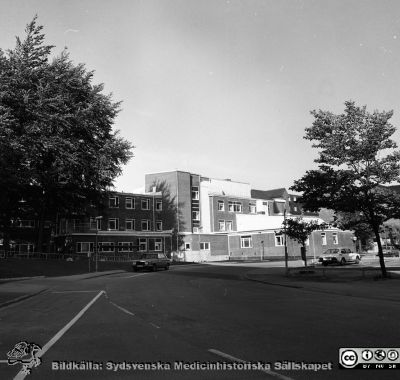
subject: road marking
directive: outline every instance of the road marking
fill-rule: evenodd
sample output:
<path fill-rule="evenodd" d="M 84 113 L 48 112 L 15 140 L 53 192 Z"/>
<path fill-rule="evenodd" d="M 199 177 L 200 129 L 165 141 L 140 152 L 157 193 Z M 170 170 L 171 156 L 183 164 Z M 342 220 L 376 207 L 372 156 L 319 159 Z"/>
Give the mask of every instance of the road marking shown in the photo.
<path fill-rule="evenodd" d="M 214 354 L 222 357 L 231 361 L 243 363 L 248 363 L 248 361 L 243 360 L 230 355 L 218 350 L 214 349 L 208 349 L 208 351 Z M 293 380 L 295 379 L 280 374 L 270 370 L 266 370 L 262 369 L 258 371 L 260 371 L 265 373 L 273 377 L 275 377 L 281 380 Z"/>
<path fill-rule="evenodd" d="M 111 301 L 109 301 L 112 305 L 116 307 L 122 311 L 130 315 L 135 316 L 135 314 L 120 306 Z"/>
<path fill-rule="evenodd" d="M 51 293 L 57 294 L 70 293 L 94 293 L 100 291 L 98 290 L 82 290 L 80 291 L 76 290 L 78 291 L 72 290 L 67 290 L 65 291 L 52 291 Z"/>
<path fill-rule="evenodd" d="M 137 274 L 128 276 L 118 277 L 113 277 L 116 278 L 130 278 L 142 276 L 148 275 L 148 273 L 145 273 L 141 274 Z"/>
<path fill-rule="evenodd" d="M 105 291 L 101 291 L 74 317 L 67 325 L 66 325 L 55 335 L 53 337 L 50 341 L 46 343 L 44 347 L 41 349 L 40 356 L 41 357 L 66 333 L 83 315 L 97 300 L 101 295 L 105 294 Z M 22 380 L 28 375 L 21 370 L 15 377 L 14 380 Z M 33 368 L 33 364 L 28 366 L 29 368 Z"/>
<path fill-rule="evenodd" d="M 158 329 L 160 329 L 160 326 L 155 325 L 155 324 L 150 322 L 150 326 L 151 325 L 154 327 Z"/>

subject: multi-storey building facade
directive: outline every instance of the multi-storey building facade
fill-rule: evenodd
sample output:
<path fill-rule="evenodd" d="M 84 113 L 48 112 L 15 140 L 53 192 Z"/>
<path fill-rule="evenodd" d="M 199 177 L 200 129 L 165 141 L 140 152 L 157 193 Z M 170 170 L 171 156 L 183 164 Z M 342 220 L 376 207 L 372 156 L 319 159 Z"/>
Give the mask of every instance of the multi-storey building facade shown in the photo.
<path fill-rule="evenodd" d="M 171 249 L 171 239 L 172 233 L 170 222 L 164 215 L 162 194 L 154 191 L 145 194 L 115 192 L 110 195 L 108 201 L 99 209 L 89 206 L 85 215 L 72 219 L 60 218 L 56 235 L 59 243 L 57 247 L 58 251 L 66 250 L 73 253 L 87 255 L 94 251 L 97 243 L 99 255 L 105 255 L 132 254 L 138 252 L 160 252 L 169 253 Z"/>
<path fill-rule="evenodd" d="M 173 171 L 145 175 L 145 186 L 147 190 L 160 183 L 167 184 L 172 196 L 175 199 L 179 217 L 178 230 L 184 240 L 177 254 L 179 258 L 192 261 L 213 261 L 234 259 L 269 258 L 282 258 L 284 254 L 284 237 L 282 233 L 282 224 L 285 217 L 295 217 L 301 215 L 305 218 L 318 219 L 318 214 L 303 212 L 301 204 L 297 201 L 298 195 L 290 194 L 284 188 L 266 191 L 251 189 L 250 184 L 233 181 L 229 179 L 215 179 L 183 171 Z M 336 246 L 354 247 L 352 232 L 342 231 L 332 227 L 323 231 L 315 231 L 310 237 L 308 255 L 317 256 L 328 248 Z M 289 253 L 296 257 L 300 256 L 300 247 L 296 242 L 289 240 L 287 244 Z"/>

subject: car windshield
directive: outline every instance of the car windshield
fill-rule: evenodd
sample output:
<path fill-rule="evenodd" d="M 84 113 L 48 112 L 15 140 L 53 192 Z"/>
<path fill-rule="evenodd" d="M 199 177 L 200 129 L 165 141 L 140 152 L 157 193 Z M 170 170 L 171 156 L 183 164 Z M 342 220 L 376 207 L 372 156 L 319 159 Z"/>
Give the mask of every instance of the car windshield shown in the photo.
<path fill-rule="evenodd" d="M 326 250 L 323 254 L 335 254 L 339 252 L 339 249 L 330 249 Z"/>
<path fill-rule="evenodd" d="M 157 254 L 142 254 L 141 257 L 141 259 L 155 259 L 157 258 Z"/>

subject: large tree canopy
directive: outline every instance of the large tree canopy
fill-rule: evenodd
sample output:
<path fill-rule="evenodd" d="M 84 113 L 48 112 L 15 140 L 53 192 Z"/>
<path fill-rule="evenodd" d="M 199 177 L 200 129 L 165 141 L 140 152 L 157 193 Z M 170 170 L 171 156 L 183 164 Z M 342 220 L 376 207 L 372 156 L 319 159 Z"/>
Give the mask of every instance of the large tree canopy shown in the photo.
<path fill-rule="evenodd" d="M 311 127 L 306 129 L 305 139 L 313 141 L 313 146 L 319 150 L 319 157 L 314 161 L 319 164 L 318 170 L 310 170 L 300 179 L 296 181 L 292 189 L 304 193 L 301 199 L 305 208 L 314 212 L 322 208 L 328 208 L 338 212 L 357 213 L 360 218 L 358 222 L 366 222 L 370 227 L 377 238 L 382 275 L 386 277 L 386 273 L 379 233 L 380 227 L 385 220 L 394 217 L 398 217 L 400 210 L 400 196 L 384 186 L 400 180 L 400 153 L 397 149 L 397 145 L 391 138 L 396 129 L 389 121 L 394 112 L 367 112 L 366 107 L 359 107 L 352 101 L 346 101 L 344 113 L 337 115 L 327 111 L 312 111 L 314 121 Z"/>
<path fill-rule="evenodd" d="M 18 200 L 22 198 L 29 200 L 41 220 L 48 213 L 65 212 L 73 212 L 80 208 L 87 199 L 98 200 L 103 192 L 113 186 L 114 179 L 121 174 L 122 167 L 132 156 L 132 145 L 111 128 L 120 109 L 120 103 L 112 101 L 112 95 L 103 95 L 103 84 L 93 84 L 93 71 L 87 71 L 83 64 L 74 65 L 65 51 L 57 57 L 49 59 L 53 46 L 45 45 L 41 26 L 36 25 L 36 16 L 33 21 L 27 25 L 25 39 L 17 39 L 16 47 L 6 52 L 0 51 L 0 166 L 2 174 L 0 178 L 0 211 L 4 228 L 18 208 Z"/>

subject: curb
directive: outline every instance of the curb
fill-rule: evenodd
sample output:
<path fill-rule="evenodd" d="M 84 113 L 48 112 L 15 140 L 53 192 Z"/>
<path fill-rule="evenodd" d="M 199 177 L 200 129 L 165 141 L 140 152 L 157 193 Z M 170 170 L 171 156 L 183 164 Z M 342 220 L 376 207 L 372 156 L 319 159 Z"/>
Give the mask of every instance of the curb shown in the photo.
<path fill-rule="evenodd" d="M 44 278 L 45 276 L 41 275 L 43 276 L 24 277 L 18 277 L 4 278 L 0 278 L 0 286 L 2 282 L 19 281 L 34 279 Z"/>
<path fill-rule="evenodd" d="M 304 287 L 303 286 L 295 285 L 291 285 L 278 283 L 265 281 L 266 280 L 256 279 L 249 277 L 247 273 L 244 276 L 244 278 L 250 281 L 259 282 L 257 283 L 262 283 L 270 285 L 278 286 L 282 287 L 286 287 L 300 289 L 304 289 Z"/>
<path fill-rule="evenodd" d="M 0 308 L 2 308 L 10 305 L 16 303 L 20 302 L 26 299 L 31 298 L 44 292 L 48 290 L 48 288 L 46 288 L 34 293 L 26 294 L 22 296 L 0 303 Z"/>
<path fill-rule="evenodd" d="M 121 270 L 119 271 L 114 271 L 110 273 L 103 273 L 105 272 L 98 274 L 92 275 L 86 276 L 88 277 L 83 277 L 82 280 L 85 280 L 93 278 L 108 276 L 110 275 L 122 273 L 128 273 L 127 271 Z"/>

